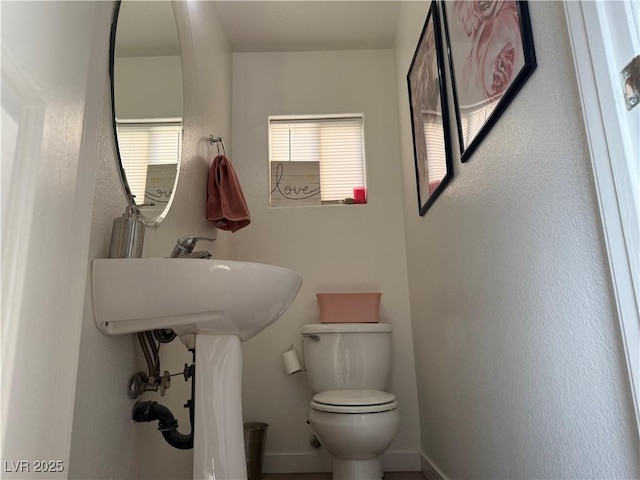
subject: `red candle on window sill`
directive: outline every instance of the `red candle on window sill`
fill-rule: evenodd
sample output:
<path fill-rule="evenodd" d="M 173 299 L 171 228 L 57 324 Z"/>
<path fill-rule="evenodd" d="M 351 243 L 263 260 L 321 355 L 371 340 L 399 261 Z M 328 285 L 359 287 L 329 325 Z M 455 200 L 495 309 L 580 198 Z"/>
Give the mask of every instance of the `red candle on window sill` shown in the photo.
<path fill-rule="evenodd" d="M 366 191 L 364 187 L 356 187 L 353 189 L 353 193 L 354 203 L 357 204 L 365 204 L 366 202 Z"/>

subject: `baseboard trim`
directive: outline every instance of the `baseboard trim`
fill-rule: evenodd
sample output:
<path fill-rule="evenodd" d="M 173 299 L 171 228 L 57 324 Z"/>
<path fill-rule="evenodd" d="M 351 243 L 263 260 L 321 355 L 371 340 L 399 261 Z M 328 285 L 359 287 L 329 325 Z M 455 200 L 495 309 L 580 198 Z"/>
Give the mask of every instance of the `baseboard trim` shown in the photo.
<path fill-rule="evenodd" d="M 266 453 L 264 457 L 263 468 L 263 473 L 307 473 L 332 472 L 332 457 L 323 449 L 319 451 L 296 453 Z M 382 463 L 384 471 L 422 471 L 422 463 L 420 454 L 416 451 L 390 451 L 382 455 Z M 436 480 L 447 480 L 445 478 Z"/>
<path fill-rule="evenodd" d="M 434 462 L 429 459 L 425 454 L 421 452 L 420 455 L 420 462 L 421 466 L 420 470 L 425 477 L 429 480 L 449 480 L 440 469 L 436 466 Z"/>
<path fill-rule="evenodd" d="M 265 453 L 263 464 L 263 473 L 307 473 L 328 472 L 332 472 L 332 460 L 330 455 L 323 450 L 317 450 L 319 451 L 295 453 Z"/>
<path fill-rule="evenodd" d="M 415 451 L 389 451 L 382 455 L 382 466 L 384 471 L 391 472 L 416 472 L 421 471 L 421 461 L 419 452 Z"/>

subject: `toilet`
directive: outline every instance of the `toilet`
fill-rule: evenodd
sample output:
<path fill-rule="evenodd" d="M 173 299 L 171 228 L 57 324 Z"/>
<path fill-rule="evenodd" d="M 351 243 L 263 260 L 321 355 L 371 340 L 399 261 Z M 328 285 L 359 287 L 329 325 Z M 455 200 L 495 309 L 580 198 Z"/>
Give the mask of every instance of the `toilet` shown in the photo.
<path fill-rule="evenodd" d="M 317 437 L 333 458 L 333 480 L 380 480 L 383 475 L 380 457 L 390 446 L 396 435 L 399 423 L 396 396 L 385 391 L 389 378 L 391 359 L 391 326 L 383 323 L 322 323 L 303 325 L 302 330 L 304 357 L 309 386 L 315 395 L 310 404 L 309 421 Z"/>

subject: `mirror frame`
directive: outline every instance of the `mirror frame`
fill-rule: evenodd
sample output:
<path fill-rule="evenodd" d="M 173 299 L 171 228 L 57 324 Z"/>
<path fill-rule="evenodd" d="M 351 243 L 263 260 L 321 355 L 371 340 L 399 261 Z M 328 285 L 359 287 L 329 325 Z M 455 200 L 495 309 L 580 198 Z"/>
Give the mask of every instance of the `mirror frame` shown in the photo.
<path fill-rule="evenodd" d="M 128 198 L 132 195 L 122 161 L 119 138 L 118 139 L 115 105 L 115 61 L 116 39 L 118 22 L 122 0 L 116 0 L 115 2 L 110 34 L 109 65 L 111 117 L 112 121 L 112 129 L 115 146 L 116 159 L 118 163 L 118 170 L 120 175 L 120 179 L 126 198 Z M 170 210 L 174 200 L 177 187 L 182 160 L 182 148 L 180 148 L 178 159 L 176 166 L 176 176 L 171 195 L 163 211 L 155 217 L 151 218 L 146 216 L 143 211 L 140 211 L 140 217 L 144 222 L 147 227 L 154 226 L 158 226 L 166 217 Z M 171 0 L 180 50 L 182 50 L 182 45 L 180 41 L 180 37 L 177 16 L 174 2 Z M 181 66 L 183 82 L 184 82 L 184 69 L 181 54 Z M 184 103 L 183 105 L 183 130 L 184 128 Z M 184 83 L 183 84 L 182 96 L 184 101 Z M 141 205 L 133 199 L 138 208 Z"/>
<path fill-rule="evenodd" d="M 122 185 L 126 196 L 129 197 L 131 193 L 122 163 L 118 136 L 117 133 L 117 126 L 115 108 L 115 45 L 118 21 L 121 4 L 121 0 L 117 0 L 115 3 L 113 17 L 110 34 L 109 71 L 110 83 L 110 100 L 111 108 L 112 128 L 115 144 L 115 149 L 119 170 Z"/>

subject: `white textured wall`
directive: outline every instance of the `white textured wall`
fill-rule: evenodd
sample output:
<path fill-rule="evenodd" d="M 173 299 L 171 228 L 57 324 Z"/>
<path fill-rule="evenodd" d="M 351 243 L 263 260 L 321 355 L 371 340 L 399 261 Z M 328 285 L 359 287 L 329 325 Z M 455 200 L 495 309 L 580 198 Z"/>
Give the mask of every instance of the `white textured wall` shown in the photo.
<path fill-rule="evenodd" d="M 168 446 L 157 429 L 157 422 L 135 425 L 129 420 L 133 402 L 127 398 L 126 387 L 129 376 L 139 370 L 146 370 L 146 364 L 140 360 L 139 347 L 133 335 L 108 337 L 99 332 L 94 323 L 90 294 L 88 289 L 83 324 L 69 478 L 86 479 L 119 478 L 192 479 L 192 450 L 180 451 Z M 180 2 L 176 4 L 184 67 L 185 97 L 185 122 L 183 156 L 178 188 L 172 211 L 158 228 L 147 229 L 143 256 L 168 256 L 178 237 L 187 234 L 215 235 L 215 230 L 204 218 L 207 171 L 214 151 L 208 143 L 208 135 L 213 134 L 226 138 L 230 147 L 231 101 L 231 55 L 213 9 L 203 9 L 203 4 Z M 99 160 L 89 259 L 107 257 L 113 219 L 123 213 L 127 202 L 119 179 L 115 157 L 108 92 L 105 93 L 104 114 L 99 143 Z M 170 407 L 178 419 L 181 431 L 189 431 L 188 417 L 183 405 L 190 396 L 189 385 L 177 376 L 166 396 L 147 394 L 141 399 L 157 401 Z M 182 371 L 184 362 L 191 362 L 191 356 L 178 340 L 163 347 L 162 368 L 174 373 Z M 227 257 L 224 237 L 211 248 L 218 256 Z M 133 296 L 145 292 L 131 292 Z"/>
<path fill-rule="evenodd" d="M 382 291 L 381 321 L 393 324 L 393 365 L 390 391 L 398 396 L 402 421 L 398 438 L 390 449 L 395 452 L 416 452 L 418 448 L 417 407 L 410 325 L 402 214 L 402 189 L 398 157 L 398 139 L 393 50 L 376 51 L 234 54 L 233 97 L 233 158 L 252 216 L 252 225 L 233 234 L 219 232 L 219 237 L 232 235 L 234 258 L 280 265 L 298 271 L 304 278 L 298 297 L 283 317 L 258 336 L 244 344 L 243 403 L 245 419 L 269 423 L 265 469 L 269 471 L 306 470 L 326 470 L 329 463 L 313 457 L 316 452 L 309 447 L 310 428 L 306 423 L 311 393 L 307 387 L 305 373 L 286 376 L 280 355 L 293 343 L 301 354 L 300 325 L 319 321 L 315 293 L 323 291 Z M 369 203 L 365 205 L 350 205 L 268 208 L 269 179 L 267 115 L 345 113 L 364 113 Z"/>
<path fill-rule="evenodd" d="M 405 76 L 428 9 L 428 2 L 406 2 L 397 29 L 396 55 L 405 207 L 405 220 L 414 346 L 419 395 L 422 451 L 448 478 L 639 478 L 638 445 L 606 259 L 562 4 L 558 2 L 529 2 L 538 68 L 466 165 L 455 160 L 455 178 L 423 218 L 418 216 Z"/>
<path fill-rule="evenodd" d="M 133 335 L 108 337 L 99 332 L 94 322 L 91 297 L 90 271 L 91 267 L 89 262 L 82 328 L 69 471 L 69 478 L 80 479 L 123 478 L 133 478 L 135 470 L 135 446 L 138 432 L 130 420 L 130 412 L 133 402 L 129 400 L 126 389 L 128 377 L 137 370 Z M 98 140 L 98 160 L 89 252 L 89 259 L 107 257 L 113 218 L 123 213 L 123 195 L 120 187 L 112 134 L 108 85 L 108 81 L 105 96 L 105 107 Z"/>
<path fill-rule="evenodd" d="M 100 122 L 106 65 L 99 60 L 107 58 L 107 49 L 102 39 L 109 36 L 110 4 L 94 2 L 3 2 L 2 7 L 2 168 L 3 202 L 2 230 L 2 411 L 0 446 L 3 478 L 31 479 L 35 477 L 66 478 L 71 454 L 71 438 L 76 388 L 76 370 L 78 366 L 93 191 L 97 160 L 97 133 Z M 7 134 L 6 113 L 19 124 L 16 139 Z M 38 464 L 48 460 L 58 465 L 46 473 L 37 473 Z M 17 148 L 8 158 L 6 146 L 13 139 Z"/>

